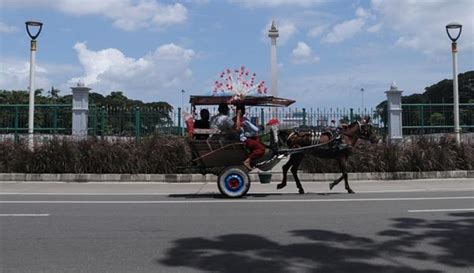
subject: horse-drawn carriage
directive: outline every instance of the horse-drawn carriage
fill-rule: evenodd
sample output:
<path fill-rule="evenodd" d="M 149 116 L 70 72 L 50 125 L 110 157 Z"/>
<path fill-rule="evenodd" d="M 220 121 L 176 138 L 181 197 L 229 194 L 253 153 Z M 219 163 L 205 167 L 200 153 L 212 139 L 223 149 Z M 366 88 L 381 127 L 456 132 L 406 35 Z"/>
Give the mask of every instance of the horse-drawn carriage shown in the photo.
<path fill-rule="evenodd" d="M 240 197 L 246 194 L 250 187 L 249 169 L 243 165 L 244 160 L 249 156 L 249 151 L 241 141 L 237 140 L 230 140 L 225 137 L 221 137 L 219 131 L 215 129 L 198 129 L 188 125 L 188 130 L 189 136 L 188 141 L 192 154 L 192 162 L 190 167 L 202 174 L 214 174 L 218 176 L 217 182 L 219 191 L 224 195 L 228 197 Z M 294 100 L 280 98 L 269 96 L 246 96 L 240 99 L 236 100 L 229 96 L 190 96 L 190 102 L 193 114 L 197 107 L 214 106 L 223 103 L 228 103 L 237 106 L 237 105 L 267 107 L 286 107 L 294 103 Z M 283 154 L 278 152 L 278 136 L 276 130 L 270 130 L 266 138 L 268 142 L 264 144 L 266 148 L 265 155 L 255 162 L 255 168 L 263 171 L 267 171 L 274 167 L 284 156 Z M 198 137 L 201 135 L 211 136 L 206 138 Z"/>
<path fill-rule="evenodd" d="M 289 160 L 283 167 L 283 181 L 277 185 L 278 190 L 286 186 L 287 172 L 291 170 L 300 194 L 305 193 L 297 175 L 298 168 L 306 152 L 319 157 L 336 159 L 341 170 L 342 176 L 330 183 L 330 189 L 343 180 L 348 193 L 354 193 L 349 185 L 346 164 L 347 159 L 351 153 L 352 148 L 359 139 L 364 139 L 373 143 L 378 142 L 379 138 L 370 122 L 369 116 L 361 121 L 354 121 L 339 129 L 336 134 L 311 131 L 304 131 L 278 130 L 277 126 L 270 121 L 267 125 L 272 128 L 266 133 L 268 141 L 264 144 L 266 148 L 265 154 L 255 162 L 254 167 L 265 172 L 271 169 L 284 157 L 291 155 Z M 195 129 L 188 125 L 188 142 L 192 152 L 192 161 L 189 167 L 202 174 L 214 174 L 218 176 L 217 182 L 219 191 L 227 197 L 240 197 L 246 194 L 250 187 L 249 169 L 244 166 L 243 162 L 249 155 L 249 151 L 243 143 L 238 140 L 231 140 L 219 137 L 219 132 L 212 129 Z M 190 101 L 193 114 L 196 110 L 196 106 L 210 106 L 225 103 L 236 105 L 268 107 L 287 107 L 296 101 L 269 96 L 246 96 L 236 100 L 229 96 L 191 96 Z M 200 138 L 194 137 L 201 134 L 212 137 Z"/>

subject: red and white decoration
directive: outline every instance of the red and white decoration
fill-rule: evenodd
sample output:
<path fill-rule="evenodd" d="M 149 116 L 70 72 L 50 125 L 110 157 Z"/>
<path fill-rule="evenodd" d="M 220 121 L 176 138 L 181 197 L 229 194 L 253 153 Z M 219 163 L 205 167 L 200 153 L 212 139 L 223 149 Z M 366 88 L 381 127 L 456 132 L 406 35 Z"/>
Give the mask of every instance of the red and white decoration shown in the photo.
<path fill-rule="evenodd" d="M 257 85 L 255 80 L 256 76 L 256 72 L 251 74 L 245 67 L 246 66 L 241 66 L 240 69 L 236 69 L 232 70 L 228 68 L 220 74 L 220 80 L 215 80 L 213 92 L 215 96 L 218 92 L 231 93 L 235 97 L 243 97 L 252 93 L 265 94 L 267 93 L 267 89 L 265 86 L 265 81 L 260 81 Z"/>

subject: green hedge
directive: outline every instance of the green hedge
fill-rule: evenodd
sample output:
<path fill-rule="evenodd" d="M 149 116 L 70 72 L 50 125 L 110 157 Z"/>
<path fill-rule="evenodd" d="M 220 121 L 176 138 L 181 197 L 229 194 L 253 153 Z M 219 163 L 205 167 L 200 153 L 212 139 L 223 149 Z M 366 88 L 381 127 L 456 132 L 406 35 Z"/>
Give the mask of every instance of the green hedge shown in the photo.
<path fill-rule="evenodd" d="M 78 141 L 53 139 L 35 148 L 34 152 L 30 151 L 25 142 L 15 143 L 8 141 L 0 142 L 0 173 L 148 173 L 178 173 L 178 166 L 185 166 L 191 159 L 189 148 L 184 138 L 170 135 L 145 138 L 138 144 L 133 141 L 111 141 L 96 139 L 91 139 Z M 383 144 L 374 145 L 370 144 L 360 144 L 356 146 L 348 164 L 350 172 L 383 172 L 406 171 L 427 171 L 472 170 L 474 166 L 474 144 L 464 144 L 458 147 L 453 140 L 444 138 L 439 141 L 423 137 L 410 144 L 389 145 Z M 336 163 L 332 160 L 320 159 L 308 154 L 300 167 L 304 171 L 317 173 L 340 172 Z"/>

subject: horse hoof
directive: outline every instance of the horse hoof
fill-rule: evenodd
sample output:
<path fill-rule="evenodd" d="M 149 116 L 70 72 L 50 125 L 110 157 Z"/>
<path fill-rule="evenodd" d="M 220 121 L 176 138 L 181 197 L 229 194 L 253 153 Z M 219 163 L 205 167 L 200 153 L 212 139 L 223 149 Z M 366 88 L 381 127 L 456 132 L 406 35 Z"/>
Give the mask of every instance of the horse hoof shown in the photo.
<path fill-rule="evenodd" d="M 285 184 L 278 184 L 277 187 L 277 189 L 281 189 L 285 187 L 287 185 Z"/>
<path fill-rule="evenodd" d="M 349 189 L 347 190 L 349 194 L 354 194 L 355 192 L 351 189 Z"/>
<path fill-rule="evenodd" d="M 335 185 L 334 183 L 329 183 L 329 187 L 331 191 Z"/>
<path fill-rule="evenodd" d="M 306 192 L 302 189 L 299 189 L 299 194 L 304 194 Z"/>

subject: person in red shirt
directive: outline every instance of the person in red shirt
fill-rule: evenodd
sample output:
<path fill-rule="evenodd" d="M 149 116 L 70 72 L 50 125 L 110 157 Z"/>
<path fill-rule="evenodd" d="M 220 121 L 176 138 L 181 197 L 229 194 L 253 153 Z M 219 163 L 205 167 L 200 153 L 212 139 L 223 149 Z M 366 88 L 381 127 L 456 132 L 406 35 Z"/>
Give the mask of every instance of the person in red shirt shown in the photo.
<path fill-rule="evenodd" d="M 249 119 L 245 115 L 245 105 L 237 105 L 236 129 L 240 132 L 240 139 L 250 151 L 250 155 L 243 163 L 244 166 L 250 170 L 252 169 L 256 159 L 257 159 L 263 156 L 265 152 L 265 147 L 260 141 L 258 134 L 258 127 L 251 123 Z"/>

